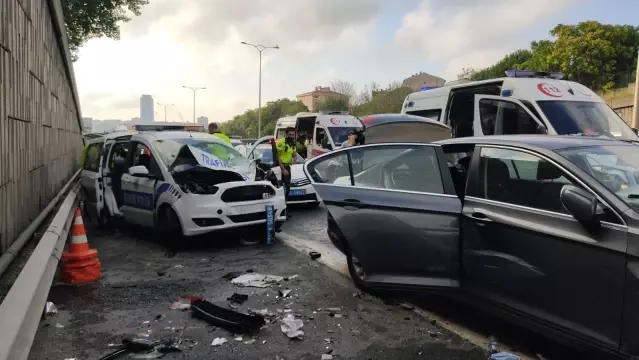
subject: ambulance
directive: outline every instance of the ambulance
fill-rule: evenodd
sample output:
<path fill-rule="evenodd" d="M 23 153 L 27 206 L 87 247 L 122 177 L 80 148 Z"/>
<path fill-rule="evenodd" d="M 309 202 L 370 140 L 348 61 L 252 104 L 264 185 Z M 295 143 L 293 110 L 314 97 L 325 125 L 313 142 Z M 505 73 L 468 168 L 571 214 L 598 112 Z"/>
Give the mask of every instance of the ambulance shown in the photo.
<path fill-rule="evenodd" d="M 360 119 L 345 112 L 340 111 L 314 113 L 304 112 L 291 116 L 283 117 L 277 120 L 274 137 L 279 138 L 284 137 L 286 132 L 286 128 L 291 127 L 296 128 L 296 134 L 306 134 L 307 142 L 307 159 L 341 147 L 343 143 L 347 141 L 349 132 L 362 129 L 363 125 Z"/>
<path fill-rule="evenodd" d="M 449 126 L 454 137 L 514 134 L 535 134 L 600 136 L 639 141 L 636 129 L 632 129 L 596 94 L 586 87 L 575 82 L 562 80 L 564 74 L 518 70 L 508 70 L 503 78 L 452 84 L 438 88 L 412 93 L 406 97 L 401 110 L 402 114 L 415 115 L 432 119 Z"/>

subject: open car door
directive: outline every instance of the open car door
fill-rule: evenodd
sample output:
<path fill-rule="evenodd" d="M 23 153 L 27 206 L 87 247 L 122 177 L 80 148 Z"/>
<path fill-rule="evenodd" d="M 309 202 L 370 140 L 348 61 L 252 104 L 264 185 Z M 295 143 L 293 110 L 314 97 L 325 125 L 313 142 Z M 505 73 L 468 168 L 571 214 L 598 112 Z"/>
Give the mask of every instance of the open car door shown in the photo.
<path fill-rule="evenodd" d="M 526 106 L 519 100 L 500 96 L 486 95 L 475 95 L 474 114 L 473 127 L 475 136 L 494 135 L 537 134 L 547 134 L 547 128 L 539 118 Z"/>
<path fill-rule="evenodd" d="M 340 239 L 331 238 L 345 253 L 349 261 L 349 269 L 355 281 L 372 286 L 400 286 L 438 288 L 459 288 L 460 248 L 460 217 L 462 205 L 456 194 L 443 150 L 439 144 L 396 144 L 365 145 L 340 149 L 306 161 L 304 170 L 329 212 L 329 233 L 333 230 Z M 357 271 L 355 263 L 363 270 Z"/>
<path fill-rule="evenodd" d="M 248 147 L 247 154 L 247 159 L 252 160 L 259 161 L 259 165 L 262 170 L 272 169 L 273 173 L 277 176 L 278 180 L 281 180 L 281 170 L 278 165 L 276 160 L 277 158 L 277 153 L 274 142 L 276 141 L 274 136 L 268 135 L 270 136 L 265 136 L 255 141 L 252 145 Z M 259 146 L 263 146 L 268 143 L 271 147 L 271 152 L 266 154 L 262 152 L 259 153 L 255 151 Z"/>
<path fill-rule="evenodd" d="M 440 122 L 428 119 L 412 119 L 408 120 L 403 120 L 383 122 L 377 123 L 366 127 L 366 144 L 400 142 L 430 142 L 448 139 L 452 137 L 450 127 Z"/>

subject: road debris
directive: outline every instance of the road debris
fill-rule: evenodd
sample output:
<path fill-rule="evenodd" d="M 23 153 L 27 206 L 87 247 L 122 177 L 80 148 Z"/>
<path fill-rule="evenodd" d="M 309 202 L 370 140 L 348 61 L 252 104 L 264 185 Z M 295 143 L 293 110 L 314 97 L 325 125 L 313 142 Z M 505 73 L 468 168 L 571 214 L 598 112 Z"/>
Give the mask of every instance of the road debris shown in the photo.
<path fill-rule="evenodd" d="M 288 289 L 283 289 L 285 290 L 279 290 L 279 296 L 283 298 L 285 298 L 289 296 L 292 290 Z"/>
<path fill-rule="evenodd" d="M 282 281 L 284 277 L 272 275 L 267 275 L 256 273 L 250 273 L 246 274 L 243 274 L 239 276 L 232 279 L 231 282 L 236 285 L 244 287 L 250 287 L 265 288 L 269 287 L 273 284 Z"/>
<path fill-rule="evenodd" d="M 233 295 L 227 298 L 227 300 L 234 303 L 241 304 L 248 300 L 248 295 L 244 294 L 234 293 Z"/>
<path fill-rule="evenodd" d="M 52 316 L 57 314 L 58 313 L 58 309 L 57 308 L 54 304 L 53 302 L 46 302 L 45 307 L 45 316 Z"/>
<path fill-rule="evenodd" d="M 226 338 L 215 338 L 211 344 L 211 346 L 220 346 L 228 341 Z"/>
<path fill-rule="evenodd" d="M 520 357 L 510 353 L 506 352 L 501 352 L 492 354 L 491 355 L 489 359 L 492 360 L 521 360 L 521 358 Z"/>
<path fill-rule="evenodd" d="M 177 302 L 172 303 L 169 307 L 172 310 L 178 310 L 176 309 L 182 310 L 186 310 L 190 309 L 191 305 L 191 301 L 188 299 L 184 298 L 180 298 Z"/>
<path fill-rule="evenodd" d="M 191 308 L 193 312 L 193 316 L 205 321 L 212 325 L 221 327 L 236 334 L 249 333 L 259 330 L 265 323 L 264 317 L 260 315 L 248 315 L 217 306 L 205 300 L 197 300 L 192 303 Z"/>
<path fill-rule="evenodd" d="M 256 339 L 251 339 L 243 342 L 245 343 L 244 344 L 248 345 L 252 344 L 256 342 Z"/>
<path fill-rule="evenodd" d="M 233 339 L 236 341 L 243 341 L 243 337 L 241 336 L 239 336 Z"/>
<path fill-rule="evenodd" d="M 248 273 L 252 273 L 255 272 L 251 269 L 247 269 L 246 271 L 238 271 L 230 272 L 226 274 L 223 276 L 221 277 L 227 280 L 231 280 L 244 274 Z"/>
<path fill-rule="evenodd" d="M 332 360 L 334 358 L 333 355 L 329 354 L 322 354 L 321 359 L 322 360 Z"/>
<path fill-rule="evenodd" d="M 321 253 L 315 251 L 311 251 L 310 250 L 309 255 L 312 260 L 315 260 L 321 257 Z"/>
<path fill-rule="evenodd" d="M 291 339 L 299 339 L 303 338 L 304 333 L 302 329 L 303 325 L 303 321 L 301 319 L 297 319 L 291 314 L 289 314 L 281 320 L 281 331 Z"/>
<path fill-rule="evenodd" d="M 287 281 L 288 281 L 296 279 L 300 276 L 296 274 L 297 275 L 291 275 L 293 276 L 286 277 L 282 280 Z"/>
<path fill-rule="evenodd" d="M 57 328 L 64 328 L 64 325 L 60 324 L 61 323 L 56 323 L 55 326 Z"/>

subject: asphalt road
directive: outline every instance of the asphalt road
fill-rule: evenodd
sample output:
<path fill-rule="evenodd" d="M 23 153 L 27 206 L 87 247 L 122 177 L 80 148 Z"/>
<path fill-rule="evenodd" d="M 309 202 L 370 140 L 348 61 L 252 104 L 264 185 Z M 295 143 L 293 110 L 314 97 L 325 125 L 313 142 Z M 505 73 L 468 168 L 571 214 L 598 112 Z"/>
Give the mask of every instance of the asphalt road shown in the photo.
<path fill-rule="evenodd" d="M 28 359 L 97 359 L 113 350 L 107 345 L 120 342 L 125 337 L 147 337 L 152 340 L 182 340 L 183 352 L 168 354 L 165 359 L 316 359 L 329 352 L 337 359 L 472 359 L 487 359 L 485 351 L 405 307 L 385 304 L 382 300 L 357 292 L 349 279 L 281 242 L 270 245 L 239 245 L 235 239 L 217 239 L 213 236 L 196 239 L 188 246 L 176 253 L 169 252 L 149 235 L 131 229 L 106 233 L 89 226 L 87 230 L 90 245 L 98 250 L 103 270 L 103 277 L 98 283 L 81 286 L 71 286 L 55 283 L 48 298 L 58 307 L 59 313 L 42 321 Z M 283 334 L 278 320 L 265 326 L 255 335 L 243 335 L 242 341 L 234 341 L 235 335 L 191 316 L 191 311 L 170 310 L 169 305 L 183 295 L 199 295 L 220 306 L 228 307 L 227 297 L 236 292 L 249 295 L 248 301 L 238 307 L 237 311 L 246 312 L 250 309 L 267 309 L 281 317 L 288 314 L 287 308 L 304 322 L 302 340 L 292 340 Z M 238 287 L 222 277 L 228 272 L 250 270 L 259 273 L 284 276 L 299 275 L 296 279 L 282 282 L 269 288 Z M 315 224 L 304 219 L 315 219 L 320 210 L 295 211 L 288 232 L 303 222 L 310 235 L 323 232 L 320 219 Z M 292 289 L 290 298 L 277 297 L 280 289 Z M 211 344 L 215 338 L 226 338 L 228 342 L 215 348 Z M 340 308 L 329 313 L 320 308 Z"/>
<path fill-rule="evenodd" d="M 596 352 L 587 346 L 578 348 L 568 347 L 555 341 L 524 329 L 511 319 L 497 318 L 479 308 L 452 299 L 429 295 L 386 293 L 385 297 L 398 297 L 417 305 L 419 309 L 424 309 L 431 315 L 451 325 L 447 328 L 454 329 L 455 333 L 485 348 L 490 337 L 496 339 L 500 345 L 500 350 L 514 352 L 523 357 L 535 359 L 603 359 L 605 355 Z M 321 206 L 316 208 L 301 208 L 291 212 L 292 216 L 285 225 L 283 233 L 297 238 L 307 244 L 317 243 L 322 249 L 335 249 L 326 234 L 326 209 Z M 337 262 L 346 260 L 333 260 Z"/>

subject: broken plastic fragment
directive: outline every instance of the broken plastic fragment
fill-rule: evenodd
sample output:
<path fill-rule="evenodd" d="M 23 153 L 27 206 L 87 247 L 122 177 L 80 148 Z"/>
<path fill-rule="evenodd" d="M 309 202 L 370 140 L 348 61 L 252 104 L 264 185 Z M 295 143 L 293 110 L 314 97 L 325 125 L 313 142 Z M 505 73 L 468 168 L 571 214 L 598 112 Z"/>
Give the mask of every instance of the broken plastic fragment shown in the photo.
<path fill-rule="evenodd" d="M 321 359 L 322 360 L 329 360 L 333 359 L 333 355 L 329 354 L 322 354 Z"/>
<path fill-rule="evenodd" d="M 243 337 L 241 336 L 239 336 L 233 339 L 236 341 L 242 341 L 243 339 Z"/>
<path fill-rule="evenodd" d="M 64 325 L 60 324 L 61 323 L 56 323 L 55 327 L 58 328 L 64 328 Z"/>
<path fill-rule="evenodd" d="M 215 338 L 212 343 L 211 346 L 220 346 L 228 341 L 226 338 Z"/>
<path fill-rule="evenodd" d="M 244 344 L 249 345 L 255 343 L 256 339 L 252 339 L 245 341 Z"/>
<path fill-rule="evenodd" d="M 292 290 L 288 289 L 284 289 L 286 290 L 279 290 L 279 295 L 284 298 L 289 296 Z"/>
<path fill-rule="evenodd" d="M 217 306 L 205 300 L 199 300 L 194 302 L 191 308 L 194 316 L 207 322 L 212 325 L 222 327 L 236 334 L 248 333 L 259 330 L 265 323 L 264 317 L 257 315 L 248 315 Z"/>
<path fill-rule="evenodd" d="M 309 255 L 311 259 L 315 260 L 321 257 L 321 253 L 315 251 L 311 251 L 310 253 L 309 251 Z"/>
<path fill-rule="evenodd" d="M 300 319 L 296 319 L 292 314 L 288 314 L 286 317 L 281 320 L 281 331 L 291 339 L 302 338 L 304 334 L 303 330 L 301 330 L 303 326 L 303 321 Z"/>
<path fill-rule="evenodd" d="M 270 286 L 275 283 L 282 281 L 283 277 L 279 276 L 259 274 L 257 273 L 247 273 L 232 279 L 230 282 L 239 286 L 248 287 L 252 287 L 265 288 Z"/>
<path fill-rule="evenodd" d="M 56 307 L 53 302 L 46 302 L 45 307 L 45 314 L 48 316 L 54 315 L 58 313 L 58 311 Z"/>
<path fill-rule="evenodd" d="M 177 309 L 184 310 L 190 309 L 191 305 L 191 301 L 189 299 L 185 298 L 181 298 L 176 302 L 173 303 L 168 307 L 173 310 Z"/>

